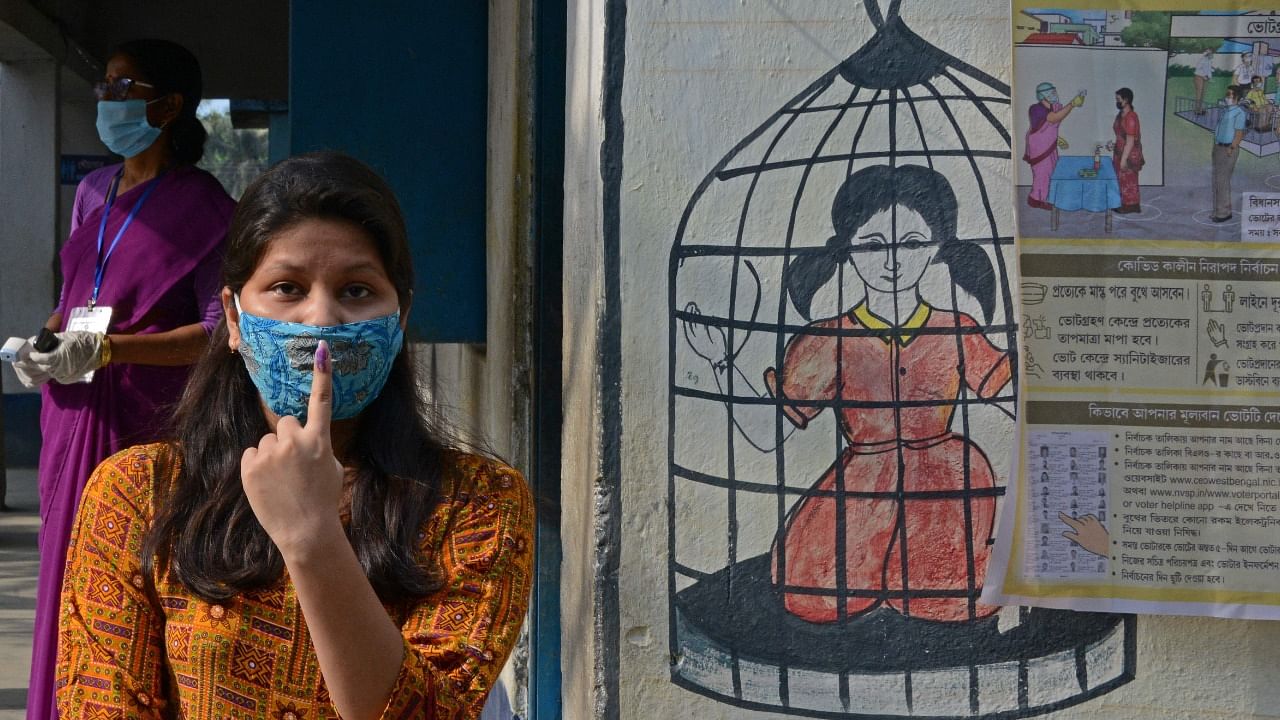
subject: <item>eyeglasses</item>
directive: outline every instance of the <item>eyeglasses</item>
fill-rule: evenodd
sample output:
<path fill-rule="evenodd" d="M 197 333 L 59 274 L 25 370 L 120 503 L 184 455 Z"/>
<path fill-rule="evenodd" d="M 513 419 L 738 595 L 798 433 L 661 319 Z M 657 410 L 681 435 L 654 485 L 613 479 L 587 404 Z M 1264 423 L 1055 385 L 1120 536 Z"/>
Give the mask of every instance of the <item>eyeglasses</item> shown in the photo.
<path fill-rule="evenodd" d="M 93 88 L 95 96 L 98 100 L 121 100 L 126 99 L 131 88 L 135 86 L 155 89 L 155 85 L 125 77 L 120 77 L 113 81 L 102 81 L 94 84 Z"/>

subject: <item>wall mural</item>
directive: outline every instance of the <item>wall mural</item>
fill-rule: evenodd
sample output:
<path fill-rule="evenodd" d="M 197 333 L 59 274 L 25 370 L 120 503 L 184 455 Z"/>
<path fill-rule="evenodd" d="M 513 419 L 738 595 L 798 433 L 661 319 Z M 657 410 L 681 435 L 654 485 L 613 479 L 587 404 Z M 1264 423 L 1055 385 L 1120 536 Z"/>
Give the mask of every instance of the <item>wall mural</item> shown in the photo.
<path fill-rule="evenodd" d="M 882 8 L 873 0 L 864 3 L 876 33 L 865 45 L 805 89 L 728 152 L 695 190 L 681 219 L 670 261 L 668 562 L 672 680 L 688 690 L 738 706 L 813 717 L 1027 717 L 1086 701 L 1127 683 L 1135 674 L 1135 620 L 1129 616 L 990 606 L 979 603 L 999 500 L 1004 494 L 1017 393 L 1017 324 L 1009 280 L 1013 246 L 1007 84 L 927 43 L 903 23 L 898 0 Z"/>

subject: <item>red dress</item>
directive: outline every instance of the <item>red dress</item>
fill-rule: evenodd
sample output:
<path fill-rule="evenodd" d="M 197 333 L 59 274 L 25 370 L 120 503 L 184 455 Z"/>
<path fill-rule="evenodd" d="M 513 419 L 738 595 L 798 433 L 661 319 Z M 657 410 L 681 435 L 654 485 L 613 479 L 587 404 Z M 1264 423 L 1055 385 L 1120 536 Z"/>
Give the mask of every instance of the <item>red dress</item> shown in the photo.
<path fill-rule="evenodd" d="M 1139 172 L 1144 162 L 1142 151 L 1140 125 L 1138 115 L 1132 109 L 1129 113 L 1120 112 L 1113 123 L 1115 138 L 1113 158 L 1120 189 L 1122 206 L 1140 206 Z M 1127 137 L 1132 137 L 1134 141 L 1127 163 L 1122 167 L 1121 161 Z"/>
<path fill-rule="evenodd" d="M 945 621 L 970 619 L 968 592 L 983 586 L 995 511 L 993 494 L 970 496 L 965 491 L 993 488 L 991 465 L 979 446 L 949 429 L 962 382 L 980 397 L 992 398 L 1010 379 L 1010 358 L 979 332 L 971 332 L 978 324 L 967 314 L 935 309 L 922 303 L 897 337 L 843 337 L 799 333 L 788 342 L 780 382 L 770 369 L 765 382 L 786 401 L 840 401 L 839 424 L 847 446 L 837 461 L 793 508 L 773 547 L 773 582 L 784 585 L 784 604 L 789 612 L 812 623 L 838 620 L 837 591 L 837 477 L 842 476 L 843 493 L 880 493 L 884 495 L 845 496 L 845 588 L 860 593 L 846 598 L 846 617 L 867 611 L 883 602 L 913 617 Z M 845 316 L 813 323 L 811 328 L 885 329 L 889 326 L 860 305 Z M 915 497 L 904 500 L 907 601 L 903 599 L 903 535 L 899 526 L 899 501 L 892 493 L 939 492 L 938 496 Z M 822 411 L 822 407 L 784 403 L 785 414 L 801 429 Z M 975 616 L 989 616 L 999 608 L 978 604 Z M 913 334 L 912 328 L 945 328 L 941 334 Z M 928 597 L 930 591 L 944 591 L 949 597 Z"/>

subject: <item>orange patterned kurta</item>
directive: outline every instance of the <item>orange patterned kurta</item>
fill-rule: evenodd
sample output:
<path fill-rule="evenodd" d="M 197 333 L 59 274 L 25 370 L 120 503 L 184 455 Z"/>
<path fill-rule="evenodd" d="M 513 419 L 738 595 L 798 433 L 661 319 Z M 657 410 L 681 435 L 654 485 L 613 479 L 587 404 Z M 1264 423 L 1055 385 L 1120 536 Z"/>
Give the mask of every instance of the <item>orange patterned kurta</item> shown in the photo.
<path fill-rule="evenodd" d="M 313 720 L 338 717 L 329 698 L 294 589 L 286 577 L 272 588 L 246 593 L 222 604 L 206 604 L 164 572 L 155 578 L 155 598 L 150 597 L 140 567 L 139 546 L 152 518 L 152 491 L 156 480 L 176 477 L 180 460 L 171 445 L 156 444 L 128 449 L 101 463 L 86 487 L 72 537 L 62 597 L 57 670 L 57 701 L 62 717 L 79 719 L 158 718 Z M 408 608 L 387 608 L 403 632 L 406 655 L 383 718 L 477 718 L 489 689 L 515 643 L 527 608 L 531 577 L 534 502 L 520 473 L 498 463 L 472 455 L 457 454 L 441 490 L 441 503 L 420 532 L 422 558 L 436 558 L 446 577 L 442 589 Z"/>

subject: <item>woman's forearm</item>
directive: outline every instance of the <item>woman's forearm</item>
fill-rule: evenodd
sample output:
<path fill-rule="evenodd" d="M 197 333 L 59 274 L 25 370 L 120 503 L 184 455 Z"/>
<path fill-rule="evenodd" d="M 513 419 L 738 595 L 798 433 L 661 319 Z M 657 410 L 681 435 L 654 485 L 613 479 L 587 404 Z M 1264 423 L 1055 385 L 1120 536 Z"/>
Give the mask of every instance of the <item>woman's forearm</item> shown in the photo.
<path fill-rule="evenodd" d="M 111 352 L 111 363 L 127 363 L 162 366 L 179 366 L 194 364 L 206 350 L 209 338 L 202 325 L 195 323 L 164 332 L 144 334 L 110 334 Z"/>
<path fill-rule="evenodd" d="M 346 720 L 361 720 L 378 717 L 387 704 L 404 660 L 404 642 L 399 630 L 388 615 L 366 577 L 340 525 L 335 521 L 333 527 L 303 549 L 281 550 L 311 636 L 323 677 L 336 710 Z"/>

